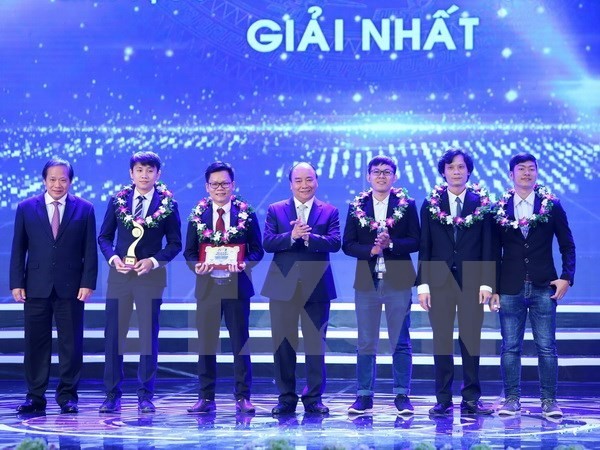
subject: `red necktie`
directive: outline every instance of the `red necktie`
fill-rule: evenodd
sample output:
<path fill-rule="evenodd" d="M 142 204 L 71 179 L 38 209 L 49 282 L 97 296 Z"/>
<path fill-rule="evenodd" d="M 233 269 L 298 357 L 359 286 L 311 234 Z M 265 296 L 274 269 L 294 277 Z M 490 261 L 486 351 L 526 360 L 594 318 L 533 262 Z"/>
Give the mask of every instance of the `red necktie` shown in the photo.
<path fill-rule="evenodd" d="M 59 208 L 60 202 L 56 201 L 52 202 L 54 206 L 54 211 L 51 222 L 51 226 L 54 238 L 56 239 L 57 238 L 60 222 L 60 217 Z"/>
<path fill-rule="evenodd" d="M 219 208 L 218 207 L 217 212 L 219 216 L 217 219 L 216 224 L 216 231 L 223 233 L 225 232 L 225 225 L 224 221 L 223 216 L 225 212 L 223 208 Z"/>

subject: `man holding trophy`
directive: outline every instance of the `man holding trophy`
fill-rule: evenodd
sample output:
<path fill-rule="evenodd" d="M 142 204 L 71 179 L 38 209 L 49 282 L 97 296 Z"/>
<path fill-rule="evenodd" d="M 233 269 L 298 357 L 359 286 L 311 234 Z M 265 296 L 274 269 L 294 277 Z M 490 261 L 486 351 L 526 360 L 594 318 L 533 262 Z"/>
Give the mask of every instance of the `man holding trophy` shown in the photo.
<path fill-rule="evenodd" d="M 123 379 L 123 358 L 131 314 L 135 302 L 139 325 L 140 359 L 138 370 L 138 410 L 143 413 L 155 412 L 155 407 L 152 402 L 157 368 L 159 322 L 158 318 L 167 276 L 165 266 L 182 250 L 179 211 L 172 194 L 163 183 L 158 181 L 161 174 L 161 160 L 154 152 L 136 152 L 130 159 L 130 174 L 132 182 L 109 199 L 107 210 L 98 237 L 99 246 L 110 267 L 107 290 L 105 340 L 105 365 L 104 380 L 107 396 L 99 410 L 104 413 L 120 411 L 122 391 L 120 386 Z"/>
<path fill-rule="evenodd" d="M 233 193 L 235 186 L 233 168 L 229 164 L 218 161 L 208 166 L 205 173 L 207 197 L 199 201 L 189 217 L 184 254 L 190 268 L 196 275 L 197 323 L 199 343 L 198 351 L 199 355 L 198 366 L 199 388 L 198 400 L 187 412 L 205 414 L 215 412 L 216 356 L 218 349 L 220 324 L 223 317 L 229 332 L 234 362 L 234 392 L 237 414 L 253 414 L 256 410 L 250 401 L 252 377 L 250 356 L 248 347 L 250 299 L 254 294 L 250 271 L 262 258 L 264 253 L 258 220 L 248 203 Z"/>

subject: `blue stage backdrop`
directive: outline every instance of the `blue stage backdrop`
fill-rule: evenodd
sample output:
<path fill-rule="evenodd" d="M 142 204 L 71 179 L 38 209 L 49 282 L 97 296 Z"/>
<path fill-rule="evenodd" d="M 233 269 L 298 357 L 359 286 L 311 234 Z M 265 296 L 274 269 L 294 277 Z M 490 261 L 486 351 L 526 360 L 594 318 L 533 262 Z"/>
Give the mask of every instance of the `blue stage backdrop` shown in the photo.
<path fill-rule="evenodd" d="M 209 163 L 218 159 L 234 164 L 239 192 L 257 209 L 262 228 L 268 203 L 290 196 L 287 170 L 294 161 L 309 160 L 319 169 L 319 197 L 336 205 L 345 219 L 348 201 L 365 187 L 366 161 L 381 152 L 398 159 L 400 182 L 419 203 L 440 179 L 435 170 L 437 158 L 448 146 L 457 145 L 471 152 L 476 162 L 472 180 L 481 180 L 496 198 L 509 186 L 508 158 L 518 151 L 530 151 L 539 157 L 540 179 L 561 197 L 570 219 L 578 251 L 577 280 L 566 301 L 593 302 L 600 258 L 599 213 L 600 2 L 596 0 L 389 0 L 371 1 L 349 0 L 0 0 L 0 227 L 0 293 L 9 302 L 7 269 L 16 203 L 42 191 L 41 166 L 53 154 L 70 159 L 77 172 L 72 191 L 94 202 L 100 224 L 110 195 L 128 182 L 128 158 L 136 150 L 154 150 L 165 160 L 162 178 L 175 193 L 184 221 L 197 200 L 206 194 L 203 173 Z M 193 277 L 180 258 L 171 266 L 167 298 L 192 302 Z M 347 276 L 355 262 L 340 253 L 333 259 L 341 301 L 352 301 L 352 288 Z M 106 268 L 105 264 L 94 301 L 102 301 Z M 257 266 L 257 286 L 261 287 L 267 262 Z"/>

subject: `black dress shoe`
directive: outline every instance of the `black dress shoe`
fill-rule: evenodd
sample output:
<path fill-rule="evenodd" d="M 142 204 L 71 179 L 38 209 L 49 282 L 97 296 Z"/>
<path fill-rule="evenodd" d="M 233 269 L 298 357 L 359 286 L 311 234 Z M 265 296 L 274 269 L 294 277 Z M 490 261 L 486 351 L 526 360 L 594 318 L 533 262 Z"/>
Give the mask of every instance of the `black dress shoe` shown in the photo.
<path fill-rule="evenodd" d="M 324 415 L 329 413 L 329 408 L 319 401 L 316 402 L 304 405 L 305 411 L 306 413 L 311 414 L 319 414 Z"/>
<path fill-rule="evenodd" d="M 41 403 L 36 403 L 30 399 L 26 399 L 25 402 L 20 405 L 16 408 L 16 411 L 21 414 L 26 414 L 41 413 L 45 412 L 46 405 Z"/>
<path fill-rule="evenodd" d="M 284 402 L 279 402 L 272 410 L 272 415 L 277 415 L 294 414 L 296 409 L 296 405 Z"/>
<path fill-rule="evenodd" d="M 121 399 L 115 395 L 109 393 L 106 398 L 100 407 L 99 410 L 100 413 L 110 413 L 120 411 L 121 407 Z"/>
<path fill-rule="evenodd" d="M 481 401 L 475 400 L 467 401 L 463 400 L 461 403 L 461 413 L 466 414 L 487 415 L 491 415 L 494 411 L 490 408 L 486 408 Z"/>
<path fill-rule="evenodd" d="M 208 413 L 212 413 L 216 411 L 216 404 L 214 400 L 201 399 L 190 408 L 186 409 L 190 413 L 201 413 L 203 414 Z"/>
<path fill-rule="evenodd" d="M 254 414 L 255 412 L 255 408 L 252 404 L 249 399 L 243 398 L 241 398 L 236 401 L 236 413 L 249 414 Z"/>
<path fill-rule="evenodd" d="M 61 414 L 77 414 L 79 411 L 78 406 L 76 402 L 72 400 L 69 400 L 61 405 L 60 410 L 61 410 Z"/>
<path fill-rule="evenodd" d="M 148 399 L 140 399 L 138 402 L 138 411 L 141 413 L 153 413 L 157 410 L 156 409 L 153 403 Z"/>
<path fill-rule="evenodd" d="M 435 416 L 442 416 L 450 414 L 452 414 L 453 410 L 453 404 L 450 402 L 439 402 L 441 403 L 437 403 L 434 407 L 429 410 L 429 414 Z"/>

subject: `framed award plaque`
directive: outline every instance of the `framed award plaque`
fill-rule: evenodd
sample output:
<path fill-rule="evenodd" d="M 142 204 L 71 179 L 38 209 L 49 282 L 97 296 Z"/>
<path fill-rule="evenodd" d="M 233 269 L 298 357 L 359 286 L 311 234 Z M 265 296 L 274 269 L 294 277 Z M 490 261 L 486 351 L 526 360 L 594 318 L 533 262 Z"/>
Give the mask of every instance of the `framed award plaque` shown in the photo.
<path fill-rule="evenodd" d="M 202 243 L 199 250 L 199 262 L 204 262 L 216 269 L 226 269 L 229 264 L 239 264 L 244 261 L 245 251 L 245 244 L 225 244 L 217 246 L 212 244 Z"/>

